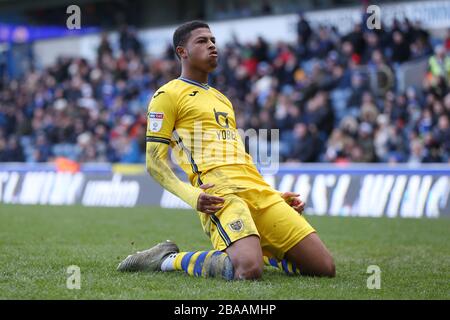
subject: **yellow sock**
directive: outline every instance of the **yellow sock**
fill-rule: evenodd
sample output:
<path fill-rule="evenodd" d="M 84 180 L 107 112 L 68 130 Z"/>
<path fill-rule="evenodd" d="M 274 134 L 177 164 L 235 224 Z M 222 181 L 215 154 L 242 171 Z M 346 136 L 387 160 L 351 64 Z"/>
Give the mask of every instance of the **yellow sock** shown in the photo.
<path fill-rule="evenodd" d="M 225 252 L 214 250 L 209 251 L 205 251 L 183 252 L 177 253 L 173 261 L 172 270 L 181 270 L 192 276 L 201 277 L 199 276 L 208 277 L 214 277 L 220 274 L 229 280 L 228 278 L 233 276 L 232 271 L 226 272 L 226 276 L 222 274 L 226 267 L 226 264 L 231 265 L 230 261 L 225 260 L 229 260 L 228 256 Z"/>
<path fill-rule="evenodd" d="M 265 265 L 277 268 L 285 272 L 286 274 L 291 275 L 300 274 L 300 270 L 294 264 L 289 261 L 285 259 L 284 259 L 280 261 L 275 258 L 271 257 L 263 256 L 264 263 Z"/>

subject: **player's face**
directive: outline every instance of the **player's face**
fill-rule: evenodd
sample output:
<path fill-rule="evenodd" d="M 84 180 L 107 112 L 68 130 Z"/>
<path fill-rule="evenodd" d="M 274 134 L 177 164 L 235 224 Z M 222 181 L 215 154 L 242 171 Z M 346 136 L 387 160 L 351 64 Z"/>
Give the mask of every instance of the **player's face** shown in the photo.
<path fill-rule="evenodd" d="M 185 47 L 187 55 L 188 60 L 191 65 L 201 70 L 209 73 L 213 71 L 217 66 L 218 62 L 218 54 L 217 49 L 215 43 L 215 38 L 211 32 L 208 28 L 199 28 L 192 31 L 190 36 L 187 42 Z"/>

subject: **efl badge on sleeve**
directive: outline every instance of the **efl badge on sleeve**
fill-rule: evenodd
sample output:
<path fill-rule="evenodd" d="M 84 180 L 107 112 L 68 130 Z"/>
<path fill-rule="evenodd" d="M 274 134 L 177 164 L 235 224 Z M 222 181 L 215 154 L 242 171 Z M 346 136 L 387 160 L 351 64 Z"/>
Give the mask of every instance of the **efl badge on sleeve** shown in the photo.
<path fill-rule="evenodd" d="M 149 112 L 148 116 L 149 120 L 149 130 L 152 132 L 158 132 L 161 130 L 164 117 L 164 113 L 162 112 Z"/>

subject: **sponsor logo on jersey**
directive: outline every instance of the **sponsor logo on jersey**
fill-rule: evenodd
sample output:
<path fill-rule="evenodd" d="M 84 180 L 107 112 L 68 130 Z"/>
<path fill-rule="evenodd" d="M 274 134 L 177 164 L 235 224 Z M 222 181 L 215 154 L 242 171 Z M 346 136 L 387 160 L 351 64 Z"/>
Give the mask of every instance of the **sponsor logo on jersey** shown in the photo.
<path fill-rule="evenodd" d="M 225 128 L 229 128 L 228 115 L 228 113 L 224 112 L 219 112 L 214 108 L 215 119 L 217 123 L 218 124 L 222 127 Z"/>

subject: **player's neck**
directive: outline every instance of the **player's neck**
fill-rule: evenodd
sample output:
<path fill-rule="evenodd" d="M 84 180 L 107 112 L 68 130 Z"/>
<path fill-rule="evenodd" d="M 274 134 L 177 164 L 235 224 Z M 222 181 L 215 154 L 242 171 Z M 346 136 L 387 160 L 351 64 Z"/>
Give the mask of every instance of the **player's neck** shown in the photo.
<path fill-rule="evenodd" d="M 183 78 L 197 82 L 203 84 L 207 84 L 208 82 L 208 73 L 198 71 L 194 70 L 183 70 L 180 77 Z"/>

